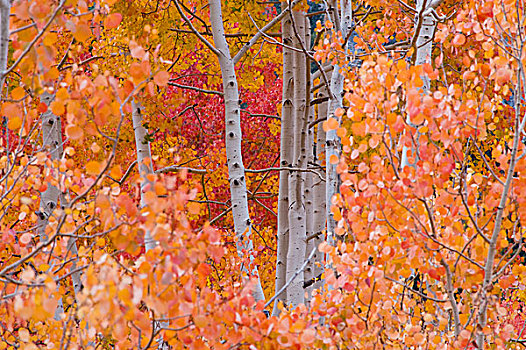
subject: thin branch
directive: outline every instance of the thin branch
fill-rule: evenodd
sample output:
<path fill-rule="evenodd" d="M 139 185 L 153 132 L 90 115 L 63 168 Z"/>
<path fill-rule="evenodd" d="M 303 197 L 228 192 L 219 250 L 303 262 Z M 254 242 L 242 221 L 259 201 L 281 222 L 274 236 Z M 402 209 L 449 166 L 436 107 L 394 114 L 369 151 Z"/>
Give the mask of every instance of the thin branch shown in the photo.
<path fill-rule="evenodd" d="M 195 87 L 191 86 L 184 85 L 176 83 L 170 81 L 169 83 L 168 81 L 168 85 L 190 90 L 196 91 L 209 94 L 214 94 L 218 95 L 223 96 L 223 92 L 212 90 L 208 90 Z"/>
<path fill-rule="evenodd" d="M 5 72 L 1 72 L 1 81 L 11 72 L 12 72 L 25 57 L 33 47 L 36 43 L 44 34 L 56 17 L 64 5 L 66 0 L 62 0 L 53 13 L 48 21 L 41 30 L 29 44 L 18 58 Z"/>
<path fill-rule="evenodd" d="M 189 18 L 184 14 L 181 8 L 178 0 L 174 0 L 174 2 L 179 13 L 183 19 L 189 26 L 194 34 L 216 55 L 218 56 L 220 55 L 220 51 L 213 46 L 193 25 Z"/>
<path fill-rule="evenodd" d="M 256 34 L 250 39 L 248 43 L 243 46 L 233 58 L 233 63 L 236 64 L 247 52 L 262 36 L 282 19 L 286 15 L 288 10 L 296 5 L 301 0 L 295 0 L 290 3 L 290 6 L 283 10 L 279 15 L 274 18 L 263 27 L 260 29 L 256 27 L 258 30 Z"/>
<path fill-rule="evenodd" d="M 156 170 L 155 173 L 160 174 L 158 173 L 163 173 L 181 171 L 185 170 L 191 173 L 200 174 L 204 174 L 208 173 L 208 170 L 204 169 L 200 169 L 173 165 L 167 167 Z"/>

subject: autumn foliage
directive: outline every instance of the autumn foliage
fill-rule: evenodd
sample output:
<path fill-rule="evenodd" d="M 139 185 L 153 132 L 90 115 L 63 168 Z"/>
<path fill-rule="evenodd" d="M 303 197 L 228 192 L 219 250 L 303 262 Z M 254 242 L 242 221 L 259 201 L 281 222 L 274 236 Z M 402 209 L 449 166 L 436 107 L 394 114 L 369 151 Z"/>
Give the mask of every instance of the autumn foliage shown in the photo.
<path fill-rule="evenodd" d="M 376 349 L 469 349 L 520 348 L 526 345 L 526 275 L 523 222 L 526 212 L 525 10 L 522 1 L 507 0 L 329 1 L 258 2 L 254 1 L 0 0 L 0 235 L 0 349 Z M 311 194 L 304 194 L 307 227 L 301 244 L 313 246 L 318 260 L 306 253 L 299 263 L 306 296 L 300 305 L 283 298 L 272 312 L 277 293 L 275 279 L 279 263 L 280 186 L 282 174 L 302 174 L 304 192 L 337 177 L 336 194 L 320 202 Z M 283 164 L 280 153 L 287 89 L 303 84 L 292 71 L 302 63 L 305 69 L 304 124 L 292 130 L 301 142 L 294 153 L 310 158 Z M 243 166 L 249 217 L 246 232 L 237 232 L 230 168 Z M 217 36 L 217 23 L 223 24 L 240 101 L 229 101 Z M 238 107 L 242 162 L 230 165 L 227 127 L 237 119 L 228 115 L 232 104 Z M 311 218 L 322 213 L 324 230 L 313 232 Z M 292 40 L 283 39 L 287 18 L 292 18 Z M 222 20 L 214 18 L 210 6 L 221 4 Z M 421 31 L 433 27 L 432 36 L 422 45 Z M 259 283 L 266 300 L 254 300 Z M 141 159 L 139 145 L 152 152 Z M 147 134 L 138 141 L 139 125 Z M 334 92 L 340 77 L 344 89 Z M 291 14 L 272 23 L 285 10 Z M 295 52 L 292 67 L 286 56 Z M 336 137 L 325 143 L 325 133 Z"/>

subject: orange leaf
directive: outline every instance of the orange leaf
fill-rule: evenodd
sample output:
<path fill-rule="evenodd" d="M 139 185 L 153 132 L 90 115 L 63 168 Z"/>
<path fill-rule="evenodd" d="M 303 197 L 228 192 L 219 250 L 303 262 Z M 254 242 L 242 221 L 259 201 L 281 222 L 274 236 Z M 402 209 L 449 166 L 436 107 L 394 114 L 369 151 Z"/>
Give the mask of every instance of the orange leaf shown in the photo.
<path fill-rule="evenodd" d="M 457 47 L 461 46 L 465 44 L 466 40 L 465 36 L 461 33 L 460 33 L 456 35 L 452 42 L 452 44 L 456 47 Z"/>
<path fill-rule="evenodd" d="M 13 117 L 9 117 L 7 124 L 8 129 L 12 130 L 16 130 L 20 128 L 22 124 L 22 121 L 20 117 L 18 116 L 11 116 Z"/>
<path fill-rule="evenodd" d="M 154 82 L 159 86 L 166 86 L 168 83 L 170 76 L 168 72 L 164 71 L 159 71 L 154 77 Z"/>
<path fill-rule="evenodd" d="M 304 344 L 310 344 L 314 342 L 315 338 L 315 330 L 311 328 L 307 328 L 302 334 L 300 338 L 301 342 Z"/>
<path fill-rule="evenodd" d="M 63 115 L 65 112 L 65 108 L 63 104 L 57 101 L 53 101 L 50 106 L 53 113 L 54 114 L 58 116 Z"/>
<path fill-rule="evenodd" d="M 101 165 L 99 162 L 95 161 L 89 161 L 86 165 L 85 167 L 86 171 L 89 175 L 98 175 L 101 169 Z"/>
<path fill-rule="evenodd" d="M 329 159 L 330 163 L 333 164 L 333 165 L 338 163 L 339 161 L 339 157 L 337 155 L 333 154 L 332 154 Z"/>
<path fill-rule="evenodd" d="M 90 27 L 86 23 L 82 22 L 77 24 L 75 31 L 73 35 L 76 40 L 80 42 L 84 42 L 85 41 L 92 35 Z"/>
<path fill-rule="evenodd" d="M 113 13 L 109 15 L 108 15 L 105 20 L 104 23 L 105 28 L 109 29 L 118 27 L 122 20 L 122 15 L 119 13 Z"/>
<path fill-rule="evenodd" d="M 340 124 L 337 120 L 333 118 L 329 118 L 329 120 L 327 120 L 327 126 L 328 130 L 332 130 L 337 129 Z"/>
<path fill-rule="evenodd" d="M 26 94 L 24 89 L 23 88 L 19 86 L 11 91 L 11 95 L 14 100 L 19 100 L 23 98 Z"/>
<path fill-rule="evenodd" d="M 81 128 L 76 125 L 68 125 L 65 130 L 67 137 L 73 140 L 75 140 L 82 139 L 83 135 L 83 131 L 82 128 Z"/>
<path fill-rule="evenodd" d="M 506 83 L 511 80 L 512 75 L 512 71 L 510 69 L 506 68 L 499 68 L 496 73 L 496 83 L 500 85 L 504 85 Z"/>

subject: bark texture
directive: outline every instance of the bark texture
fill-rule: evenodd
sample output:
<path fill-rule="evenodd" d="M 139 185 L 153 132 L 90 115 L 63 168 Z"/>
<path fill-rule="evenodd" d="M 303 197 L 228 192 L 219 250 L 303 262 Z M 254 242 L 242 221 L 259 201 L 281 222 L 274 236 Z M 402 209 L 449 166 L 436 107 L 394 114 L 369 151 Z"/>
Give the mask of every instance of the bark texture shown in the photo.
<path fill-rule="evenodd" d="M 283 51 L 283 84 L 281 118 L 280 157 L 280 165 L 283 167 L 292 167 L 294 121 L 292 116 L 293 112 L 293 106 L 292 102 L 293 98 L 294 81 L 293 76 L 293 51 L 284 46 Z M 277 230 L 277 256 L 276 271 L 275 290 L 278 291 L 286 284 L 286 272 L 289 232 L 289 221 L 288 217 L 289 203 L 288 184 L 290 171 L 280 171 L 279 178 L 278 207 Z M 292 30 L 291 25 L 290 12 L 288 11 L 282 21 L 282 42 L 288 46 L 292 45 Z M 279 315 L 279 303 L 284 302 L 286 293 L 284 291 L 276 297 L 273 309 L 272 315 L 276 316 Z M 283 1 L 282 7 L 286 5 Z"/>
<path fill-rule="evenodd" d="M 242 136 L 241 131 L 238 84 L 234 65 L 224 31 L 220 0 L 209 0 L 210 10 L 210 17 L 214 42 L 222 74 L 225 110 L 226 140 L 225 139 L 233 216 L 235 231 L 237 237 L 236 246 L 238 254 L 243 257 L 245 251 L 250 253 L 253 249 L 253 244 L 251 238 L 251 222 L 249 214 L 245 176 L 245 170 L 242 157 L 241 146 Z M 265 300 L 257 268 L 250 270 L 252 276 L 258 278 L 253 293 L 255 301 Z M 253 257 L 250 261 L 252 266 Z"/>
<path fill-rule="evenodd" d="M 436 29 L 437 23 L 433 15 L 429 14 L 426 15 L 426 9 L 431 8 L 427 5 L 431 1 L 421 0 L 417 0 L 417 17 L 415 27 L 416 34 L 415 41 L 415 65 L 421 65 L 425 63 L 431 63 L 432 48 L 434 33 Z M 409 163 L 409 147 L 403 145 L 400 167 L 402 171 L 407 165 L 413 165 Z M 430 81 L 427 75 L 424 74 L 421 78 L 423 82 L 422 91 L 424 93 L 428 93 L 430 86 Z M 413 124 L 407 115 L 407 121 L 409 125 Z"/>
<path fill-rule="evenodd" d="M 142 107 L 133 100 L 131 104 L 132 106 L 132 119 L 136 146 L 137 160 L 139 173 L 142 179 L 140 187 L 141 187 L 141 193 L 140 204 L 141 208 L 146 206 L 145 199 L 145 193 L 152 185 L 147 176 L 153 174 L 153 167 L 151 157 L 150 143 L 147 139 L 147 131 L 143 124 Z M 155 240 L 153 239 L 149 230 L 146 230 L 144 239 L 145 243 L 145 252 L 155 248 L 156 244 Z"/>
<path fill-rule="evenodd" d="M 318 248 L 320 244 L 324 239 L 324 232 L 326 228 L 326 184 L 320 178 L 314 178 L 313 189 L 313 235 L 311 239 L 315 247 Z M 315 157 L 315 163 L 324 166 L 325 165 L 325 151 L 326 135 L 321 123 L 317 123 L 316 140 L 314 153 Z M 317 250 L 314 255 L 313 260 L 312 273 L 313 277 L 318 277 L 323 271 L 323 260 L 324 256 Z M 318 107 L 318 118 L 323 118 L 327 116 L 328 102 L 323 102 Z M 323 98 L 329 96 L 327 88 L 322 87 L 316 98 Z M 312 290 L 321 286 L 321 281 L 319 280 L 313 284 Z"/>
<path fill-rule="evenodd" d="M 63 152 L 62 135 L 60 118 L 52 113 L 49 108 L 42 116 L 42 123 L 41 127 L 42 135 L 42 144 L 43 150 L 49 152 L 51 160 L 54 162 L 60 160 Z M 37 213 L 38 219 L 38 234 L 41 242 L 46 242 L 49 238 L 46 231 L 50 217 L 58 205 L 60 190 L 55 184 L 48 182 L 46 190 L 40 193 L 40 201 L 39 210 Z M 58 179 L 58 167 L 47 165 L 44 172 L 51 174 L 54 178 Z M 53 95 L 46 92 L 41 97 L 42 102 L 49 106 L 53 99 Z"/>
<path fill-rule="evenodd" d="M 316 248 L 314 240 L 308 238 L 312 236 L 314 232 L 314 196 L 313 186 L 315 182 L 314 175 L 311 171 L 304 174 L 305 178 L 305 195 L 306 229 L 305 239 L 306 243 L 305 254 L 305 258 L 308 262 L 304 274 L 304 283 L 312 280 L 314 271 L 314 259 L 308 260 L 310 254 Z M 306 123 L 304 127 L 307 133 L 306 146 L 305 144 L 306 154 L 306 166 L 311 166 L 314 162 L 314 129 L 308 127 L 314 120 L 314 108 L 309 104 L 312 99 L 312 95 L 310 87 L 312 82 L 310 71 L 310 60 L 307 58 L 306 63 Z M 311 31 L 309 19 L 305 17 L 305 38 L 306 48 L 310 51 L 311 41 Z M 306 293 L 307 298 L 306 303 L 310 300 L 310 294 L 312 287 L 308 288 L 304 288 Z"/>
<path fill-rule="evenodd" d="M 340 155 L 341 143 L 336 133 L 336 130 L 329 130 L 326 134 L 326 206 L 327 228 L 327 238 L 330 243 L 333 239 L 334 231 L 336 224 L 331 211 L 331 204 L 333 196 L 338 192 L 338 175 L 336 171 L 337 164 L 330 164 L 330 160 L 331 156 L 335 156 L 339 158 Z M 335 116 L 335 110 L 342 107 L 344 75 L 343 77 L 340 65 L 334 65 L 333 73 L 331 78 L 330 87 L 330 97 L 328 111 L 328 118 L 335 118 L 340 122 L 339 118 Z M 344 38 L 345 38 L 351 29 L 352 21 L 352 5 L 351 0 L 345 0 L 341 2 L 341 16 L 335 15 L 334 20 L 336 27 L 340 29 Z M 334 4 L 331 8 L 335 7 Z"/>
<path fill-rule="evenodd" d="M 287 257 L 287 266 L 286 275 L 288 281 L 300 270 L 305 260 L 306 248 L 306 218 L 305 195 L 305 172 L 294 171 L 289 174 L 289 241 Z M 303 52 L 294 51 L 294 145 L 293 168 L 305 168 L 307 164 L 306 144 L 307 138 L 307 118 L 309 112 L 306 105 L 306 98 L 309 91 L 307 64 L 306 58 Z M 287 303 L 293 308 L 305 302 L 303 285 L 305 272 L 301 271 L 297 277 L 287 288 Z M 305 46 L 305 16 L 303 12 L 292 11 L 295 38 L 293 38 L 294 46 L 300 50 Z"/>
<path fill-rule="evenodd" d="M 52 163 L 46 163 L 45 173 L 56 179 L 58 185 L 59 177 L 58 163 L 62 157 L 63 151 L 61 120 L 48 109 L 42 116 L 41 133 L 42 131 L 42 144 L 43 150 L 49 152 Z M 37 231 L 40 242 L 47 242 L 49 238 L 47 231 L 49 220 L 60 201 L 62 210 L 66 207 L 66 200 L 65 196 L 55 184 L 48 182 L 46 189 L 40 193 L 40 198 L 39 211 L 36 213 L 38 217 L 38 227 Z M 76 241 L 75 237 L 69 237 L 67 247 L 68 253 L 74 257 L 72 264 L 71 270 L 76 270 L 76 265 L 78 259 Z M 80 271 L 71 274 L 76 300 L 81 288 Z M 54 318 L 59 320 L 64 311 L 62 299 L 59 299 Z M 49 93 L 45 92 L 41 97 L 41 101 L 49 106 L 55 97 Z"/>

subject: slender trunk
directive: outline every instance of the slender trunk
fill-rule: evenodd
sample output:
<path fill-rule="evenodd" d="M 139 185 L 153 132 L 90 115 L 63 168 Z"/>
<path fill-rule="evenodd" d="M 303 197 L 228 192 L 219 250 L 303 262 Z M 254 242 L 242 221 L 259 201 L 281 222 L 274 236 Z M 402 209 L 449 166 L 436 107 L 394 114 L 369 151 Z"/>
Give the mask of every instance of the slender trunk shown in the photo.
<path fill-rule="evenodd" d="M 153 166 L 151 156 L 151 152 L 150 143 L 147 138 L 147 130 L 143 124 L 142 106 L 133 99 L 131 103 L 132 109 L 132 121 L 135 139 L 138 170 L 141 177 L 140 192 L 140 208 L 146 207 L 145 194 L 150 188 L 153 185 L 149 176 L 153 174 Z M 145 252 L 147 252 L 155 248 L 157 243 L 151 235 L 151 231 L 145 228 L 144 236 Z M 157 349 L 162 350 L 170 348 L 163 338 L 161 334 L 157 339 Z M 155 322 L 155 329 L 161 329 L 168 326 L 168 321 Z"/>
<path fill-rule="evenodd" d="M 313 186 L 315 182 L 314 174 L 308 171 L 305 175 L 305 186 L 306 228 L 306 244 L 305 259 L 307 259 L 309 255 L 316 246 L 314 240 L 308 238 L 312 236 L 314 232 L 314 195 Z M 307 85 L 306 91 L 307 121 L 305 125 L 307 136 L 306 145 L 305 147 L 307 156 L 306 165 L 307 166 L 314 163 L 314 129 L 308 127 L 314 120 L 314 107 L 309 105 L 312 99 L 312 95 L 310 88 L 312 81 L 310 71 L 310 60 L 307 59 L 306 63 L 307 75 L 306 73 Z M 314 258 L 308 261 L 304 274 L 304 282 L 310 281 L 314 276 Z M 305 18 L 305 36 L 306 48 L 310 50 L 311 44 L 311 40 L 310 23 L 308 18 Z M 312 289 L 311 287 L 305 289 L 307 296 L 307 301 L 309 301 Z"/>
<path fill-rule="evenodd" d="M 289 244 L 287 256 L 287 266 L 286 275 L 288 281 L 300 270 L 305 258 L 306 250 L 306 230 L 305 193 L 305 173 L 296 171 L 290 174 L 289 179 Z M 306 131 L 308 110 L 306 104 L 307 91 L 311 90 L 308 85 L 306 57 L 302 52 L 294 51 L 294 148 L 293 167 L 300 168 L 306 168 L 307 156 L 305 147 L 307 139 Z M 292 308 L 305 302 L 303 285 L 305 272 L 301 271 L 297 277 L 287 289 L 287 302 Z M 303 12 L 293 10 L 293 24 L 299 37 L 294 36 L 294 46 L 300 49 L 302 46 L 300 40 L 305 44 L 305 17 Z"/>
<path fill-rule="evenodd" d="M 336 223 L 331 212 L 331 205 L 333 196 L 338 192 L 338 175 L 336 171 L 337 164 L 330 164 L 331 155 L 339 158 L 340 154 L 341 144 L 336 130 L 329 130 L 326 134 L 326 204 L 327 230 L 327 238 L 329 242 L 333 241 L 335 227 Z M 344 77 L 340 71 L 341 67 L 335 64 L 330 85 L 330 98 L 328 112 L 328 118 L 336 118 L 340 123 L 340 118 L 335 116 L 335 110 L 342 107 L 343 89 Z M 340 29 L 344 38 L 346 37 L 351 28 L 352 18 L 352 5 L 351 0 L 344 0 L 341 4 L 341 17 L 336 23 L 341 25 Z"/>
<path fill-rule="evenodd" d="M 237 238 L 236 245 L 239 256 L 243 258 L 243 249 L 249 252 L 253 251 L 253 243 L 251 239 L 251 222 L 248 207 L 247 192 L 245 180 L 245 169 L 243 164 L 241 143 L 242 137 L 241 128 L 238 84 L 234 65 L 224 31 L 220 0 L 209 0 L 211 21 L 214 44 L 218 52 L 218 58 L 222 74 L 225 110 L 225 139 L 229 177 L 234 227 Z M 265 299 L 257 269 L 253 267 L 251 272 L 252 276 L 258 279 L 253 294 L 256 301 Z M 250 254 L 250 264 L 253 265 L 253 258 Z"/>
<path fill-rule="evenodd" d="M 431 2 L 430 0 L 417 0 L 417 12 L 416 30 L 419 30 L 415 42 L 416 51 L 415 54 L 415 65 L 421 65 L 425 63 L 430 63 L 431 61 L 433 38 L 437 23 L 432 14 L 423 16 L 427 4 Z M 408 154 L 410 148 L 404 145 L 403 147 L 401 159 L 400 168 L 402 171 L 406 166 L 414 164 L 409 164 Z M 423 82 L 422 91 L 424 94 L 428 92 L 430 87 L 430 81 L 428 76 L 424 74 L 421 78 Z M 407 121 L 409 125 L 412 125 L 410 118 L 407 115 Z M 421 21 L 417 19 L 422 17 Z"/>
<path fill-rule="evenodd" d="M 285 47 L 283 49 L 283 86 L 282 99 L 281 122 L 280 163 L 282 167 L 292 167 L 294 121 L 292 117 L 293 109 L 292 103 L 294 82 L 292 69 L 293 65 L 293 51 Z M 289 171 L 281 171 L 279 177 L 277 241 L 277 254 L 276 271 L 275 290 L 278 291 L 286 284 L 286 270 L 288 246 L 289 234 L 289 223 L 288 216 L 289 206 L 288 187 Z M 292 44 L 292 32 L 290 15 L 288 14 L 282 19 L 282 42 L 289 46 Z M 284 292 L 277 296 L 273 309 L 272 315 L 276 316 L 279 315 L 279 301 L 284 302 L 286 292 Z M 287 4 L 282 3 L 282 8 Z"/>
<path fill-rule="evenodd" d="M 75 298 L 78 303 L 78 296 L 80 292 L 82 287 L 81 282 L 81 272 L 77 271 L 78 256 L 77 241 L 75 237 L 71 237 L 68 239 L 67 250 L 71 255 L 76 258 L 72 261 L 71 271 L 76 271 L 72 273 L 72 280 Z M 68 205 L 68 201 L 64 192 L 61 192 L 60 197 L 60 201 L 61 209 L 65 209 Z"/>
<path fill-rule="evenodd" d="M 324 239 L 324 232 L 326 228 L 326 183 L 316 177 L 313 186 L 313 237 L 312 239 L 314 246 L 318 248 L 320 244 Z M 325 152 L 326 134 L 320 122 L 317 126 L 315 154 L 315 163 L 325 167 Z M 319 277 L 323 271 L 323 261 L 324 255 L 317 251 L 316 250 L 313 260 L 313 277 Z M 317 119 L 321 119 L 327 116 L 328 102 L 323 102 L 318 107 Z M 329 96 L 327 88 L 322 87 L 316 98 L 321 98 Z M 317 281 L 313 286 L 313 289 L 321 286 L 321 281 Z"/>
<path fill-rule="evenodd" d="M 52 161 L 60 161 L 63 151 L 61 127 L 60 118 L 54 114 L 48 109 L 42 116 L 42 145 L 44 150 L 49 152 Z M 46 232 L 49 218 L 57 207 L 60 193 L 59 188 L 51 183 L 47 183 L 46 189 L 40 195 L 40 203 L 38 215 L 39 220 L 37 231 L 41 242 L 46 242 L 49 238 Z M 44 93 L 40 99 L 48 106 L 54 100 L 52 95 L 48 93 Z M 53 167 L 46 167 L 45 172 L 56 173 L 54 177 L 58 178 L 58 168 L 53 170 Z"/>
<path fill-rule="evenodd" d="M 48 151 L 53 162 L 59 162 L 63 154 L 62 135 L 60 117 L 56 116 L 48 109 L 42 116 L 42 123 L 41 127 L 42 135 L 42 146 L 44 151 Z M 48 182 L 45 190 L 40 193 L 40 199 L 39 210 L 37 214 L 38 219 L 37 224 L 37 231 L 40 242 L 47 242 L 49 238 L 47 230 L 49 219 L 56 207 L 57 209 L 60 192 L 59 188 L 52 183 Z M 59 298 L 57 308 L 56 307 L 54 318 L 59 320 L 64 311 L 62 298 Z M 58 179 L 58 163 L 55 169 L 52 164 L 49 168 L 46 164 L 44 171 L 46 176 L 49 172 L 54 178 Z M 46 92 L 41 97 L 41 101 L 49 107 L 54 97 L 54 96 Z M 68 243 L 68 248 L 72 240 L 72 238 Z"/>
<path fill-rule="evenodd" d="M 151 158 L 150 144 L 147 138 L 147 131 L 143 124 L 143 120 L 141 106 L 132 99 L 132 119 L 136 145 L 137 160 L 139 173 L 142 179 L 140 186 L 141 187 L 140 196 L 140 204 L 141 208 L 146 206 L 145 199 L 145 193 L 152 184 L 147 175 L 153 174 L 153 168 Z M 146 252 L 155 248 L 156 244 L 155 240 L 152 238 L 149 230 L 145 230 L 145 234 L 144 239 Z"/>

